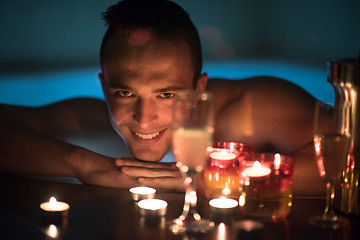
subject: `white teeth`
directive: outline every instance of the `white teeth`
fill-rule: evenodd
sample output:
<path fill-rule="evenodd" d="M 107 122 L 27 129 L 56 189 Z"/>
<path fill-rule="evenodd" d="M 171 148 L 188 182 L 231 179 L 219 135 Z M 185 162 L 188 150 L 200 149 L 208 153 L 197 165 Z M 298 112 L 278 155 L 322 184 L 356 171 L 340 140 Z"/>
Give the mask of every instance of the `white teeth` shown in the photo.
<path fill-rule="evenodd" d="M 160 134 L 160 132 L 156 132 L 158 133 L 150 134 L 144 134 L 136 133 L 134 134 L 140 138 L 147 140 L 153 139 L 154 138 Z"/>

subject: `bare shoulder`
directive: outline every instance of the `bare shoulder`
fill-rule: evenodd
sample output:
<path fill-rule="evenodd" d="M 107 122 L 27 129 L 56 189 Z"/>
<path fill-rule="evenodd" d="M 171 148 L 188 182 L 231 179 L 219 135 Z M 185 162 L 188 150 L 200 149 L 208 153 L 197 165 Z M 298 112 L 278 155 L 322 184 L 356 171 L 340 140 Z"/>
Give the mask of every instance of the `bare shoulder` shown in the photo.
<path fill-rule="evenodd" d="M 245 141 L 253 144 L 260 149 L 273 149 L 283 151 L 291 151 L 311 141 L 313 103 L 315 99 L 307 92 L 298 86 L 288 81 L 279 78 L 263 76 L 265 77 L 256 77 L 239 80 L 214 79 L 209 81 L 208 90 L 214 93 L 216 117 L 216 138 L 222 140 Z"/>
<path fill-rule="evenodd" d="M 220 97 L 223 94 L 229 96 L 229 94 L 232 96 L 241 93 L 249 92 L 265 94 L 264 93 L 270 94 L 274 91 L 276 93 L 281 92 L 285 94 L 295 94 L 299 95 L 301 94 L 305 96 L 310 95 L 305 90 L 291 82 L 287 80 L 280 78 L 269 76 L 259 76 L 255 77 L 232 80 L 219 78 L 209 79 L 207 89 L 211 92 L 213 92 L 216 97 Z"/>

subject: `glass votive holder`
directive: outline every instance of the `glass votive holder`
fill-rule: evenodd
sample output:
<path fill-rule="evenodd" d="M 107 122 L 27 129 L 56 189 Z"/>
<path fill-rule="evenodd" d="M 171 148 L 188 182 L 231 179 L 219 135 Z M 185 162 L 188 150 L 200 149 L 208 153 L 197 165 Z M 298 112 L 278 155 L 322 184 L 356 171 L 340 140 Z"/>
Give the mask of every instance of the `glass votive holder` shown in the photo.
<path fill-rule="evenodd" d="M 210 199 L 217 198 L 223 196 L 230 198 L 239 198 L 241 188 L 239 174 L 239 159 L 243 159 L 247 155 L 251 154 L 252 150 L 251 146 L 246 144 L 233 142 L 215 142 L 211 148 L 209 148 L 209 157 L 206 165 L 204 171 L 204 192 L 206 197 Z"/>
<path fill-rule="evenodd" d="M 240 163 L 240 183 L 242 186 L 242 191 L 239 200 L 239 205 L 241 210 L 245 216 L 267 220 L 275 221 L 287 217 L 290 212 L 292 203 L 293 160 L 290 156 L 277 153 L 257 153 L 245 158 Z"/>

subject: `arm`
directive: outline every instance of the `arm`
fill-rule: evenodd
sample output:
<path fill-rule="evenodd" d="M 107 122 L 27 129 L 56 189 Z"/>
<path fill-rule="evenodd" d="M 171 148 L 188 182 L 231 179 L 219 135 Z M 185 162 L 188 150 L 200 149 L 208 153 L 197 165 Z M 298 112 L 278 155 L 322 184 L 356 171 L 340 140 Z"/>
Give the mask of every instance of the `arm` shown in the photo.
<path fill-rule="evenodd" d="M 146 185 L 165 190 L 180 191 L 183 185 L 180 174 L 174 164 L 143 162 L 127 158 L 117 160 L 115 165 L 116 157 L 108 157 L 70 143 L 79 143 L 100 150 L 106 154 L 116 147 L 114 155 L 127 153 L 125 145 L 121 138 L 115 133 L 109 123 L 107 110 L 103 101 L 92 99 L 73 99 L 43 107 L 34 108 L 0 105 L 0 129 L 2 133 L 0 137 L 0 173 L 27 175 L 63 176 L 78 178 L 83 183 L 102 186 L 125 188 L 141 185 Z"/>
<path fill-rule="evenodd" d="M 126 176 L 120 173 L 114 163 L 115 159 L 101 155 L 81 147 L 59 140 L 64 132 L 75 134 L 86 130 L 86 124 L 92 128 L 103 120 L 107 115 L 103 116 L 106 110 L 98 100 L 83 99 L 85 100 L 72 100 L 63 102 L 40 108 L 31 108 L 1 105 L 0 110 L 0 129 L 1 133 L 0 138 L 0 169 L 1 173 L 11 174 L 28 175 L 62 176 L 75 177 L 84 183 L 104 186 L 125 187 L 132 186 L 138 184 L 136 179 Z M 89 116 L 96 116 L 95 120 Z M 91 111 L 87 113 L 89 109 L 89 103 Z"/>

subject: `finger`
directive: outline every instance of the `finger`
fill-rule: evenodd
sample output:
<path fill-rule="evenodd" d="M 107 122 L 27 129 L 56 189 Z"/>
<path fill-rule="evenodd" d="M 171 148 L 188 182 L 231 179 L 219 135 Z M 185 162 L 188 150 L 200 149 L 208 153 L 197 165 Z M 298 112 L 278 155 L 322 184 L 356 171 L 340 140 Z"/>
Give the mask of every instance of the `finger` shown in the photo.
<path fill-rule="evenodd" d="M 135 166 L 147 168 L 156 168 L 160 169 L 177 170 L 176 163 L 174 162 L 169 163 L 169 162 L 164 163 L 154 162 L 150 162 L 137 160 L 132 158 L 133 159 L 127 158 L 120 158 L 122 159 L 117 159 L 115 160 L 115 164 L 117 167 L 128 166 Z"/>
<path fill-rule="evenodd" d="M 179 178 L 181 177 L 181 173 L 176 169 L 177 170 L 172 170 L 157 168 L 147 168 L 132 166 L 124 166 L 122 167 L 121 168 L 121 172 L 129 176 L 138 177 L 172 177 Z"/>
<path fill-rule="evenodd" d="M 154 178 L 148 178 L 140 177 L 139 179 L 138 177 L 138 182 L 143 185 L 156 188 L 157 190 L 166 191 L 183 192 L 185 191 L 185 187 L 183 183 L 183 179 L 181 178 L 170 178 L 166 177 Z"/>

